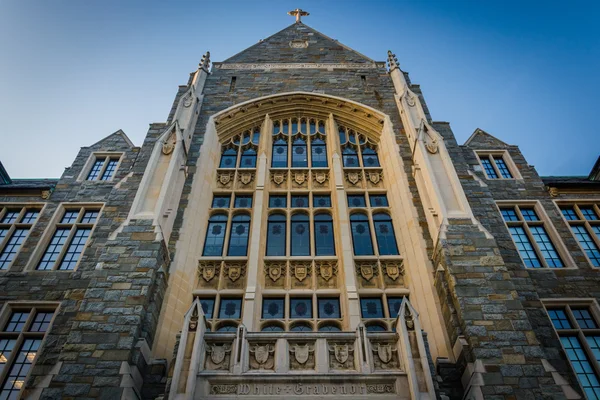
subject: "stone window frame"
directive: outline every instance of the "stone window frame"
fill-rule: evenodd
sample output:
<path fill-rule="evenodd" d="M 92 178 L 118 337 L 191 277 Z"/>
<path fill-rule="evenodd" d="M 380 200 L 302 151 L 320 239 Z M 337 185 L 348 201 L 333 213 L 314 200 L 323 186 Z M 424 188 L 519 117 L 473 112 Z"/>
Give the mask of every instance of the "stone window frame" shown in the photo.
<path fill-rule="evenodd" d="M 359 291 L 359 304 L 360 310 L 359 310 L 361 321 L 367 328 L 373 325 L 379 325 L 383 327 L 387 327 L 386 331 L 391 331 L 395 326 L 395 322 L 398 316 L 392 316 L 392 315 L 389 309 L 389 304 L 388 297 L 395 297 L 400 298 L 404 297 L 409 298 L 409 291 L 405 289 L 380 290 L 374 289 L 363 289 Z M 382 304 L 383 318 L 364 318 L 362 314 L 362 300 L 369 298 L 377 298 L 381 300 Z"/>
<path fill-rule="evenodd" d="M 205 317 L 209 330 L 212 332 L 218 332 L 219 329 L 225 326 L 238 326 L 242 322 L 244 307 L 244 293 L 237 290 L 222 290 L 220 291 L 212 289 L 205 289 L 203 290 L 195 290 L 193 293 L 194 298 L 203 299 L 211 299 L 214 301 L 212 315 L 210 319 Z M 220 319 L 219 315 L 222 299 L 241 299 L 240 318 L 238 319 Z"/>
<path fill-rule="evenodd" d="M 270 326 L 279 326 L 286 332 L 290 332 L 297 324 L 305 324 L 312 327 L 312 332 L 316 332 L 323 326 L 335 325 L 342 331 L 344 326 L 345 319 L 345 308 L 341 291 L 337 289 L 322 289 L 318 291 L 297 289 L 286 290 L 284 289 L 268 289 L 263 291 L 260 303 L 258 318 L 260 331 L 264 328 Z M 263 318 L 262 312 L 263 300 L 271 298 L 284 299 L 284 318 L 278 319 Z M 340 318 L 319 318 L 318 311 L 318 301 L 325 298 L 334 298 L 339 301 L 340 313 Z M 311 318 L 291 318 L 291 298 L 311 298 Z"/>
<path fill-rule="evenodd" d="M 496 206 L 499 214 L 507 230 L 508 235 L 515 246 L 515 248 L 523 264 L 524 268 L 534 270 L 552 270 L 577 269 L 576 265 L 554 225 L 548 216 L 544 208 L 540 202 L 536 200 L 525 200 L 521 201 L 503 200 L 496 200 Z M 547 234 L 564 264 L 563 267 L 549 267 L 529 229 L 529 223 L 532 221 L 525 221 L 521 214 L 520 207 L 533 208 L 539 218 L 539 224 L 545 228 Z M 510 225 L 503 218 L 501 212 L 501 208 L 507 208 L 512 207 L 518 209 L 517 213 L 520 221 L 511 223 L 515 225 L 524 226 L 524 230 L 542 266 L 538 268 L 526 266 L 523 258 L 515 243 L 513 238 L 508 228 Z"/>
<path fill-rule="evenodd" d="M 589 336 L 600 336 L 600 307 L 596 298 L 561 298 L 559 299 L 541 299 L 544 308 L 559 342 L 561 343 L 561 347 L 573 373 L 576 377 L 581 387 L 581 383 L 570 358 L 568 355 L 560 338 L 567 336 L 576 336 L 586 356 L 587 360 L 591 365 L 598 380 L 600 381 L 600 359 L 595 358 L 586 337 Z M 578 309 L 584 308 L 588 309 L 596 324 L 597 328 L 590 329 L 586 328 L 581 328 L 572 311 L 573 308 Z M 572 328 L 564 328 L 558 329 L 551 320 L 548 311 L 555 309 L 563 309 Z M 587 397 L 585 392 L 583 396 Z"/>
<path fill-rule="evenodd" d="M 567 225 L 573 237 L 579 246 L 589 264 L 594 268 L 600 268 L 599 266 L 595 266 L 585 250 L 584 250 L 572 229 L 573 226 L 583 226 L 596 245 L 599 250 L 600 248 L 600 236 L 593 232 L 592 226 L 596 226 L 600 228 L 600 219 L 596 221 L 587 220 L 580 211 L 579 206 L 592 206 L 592 207 L 600 218 L 600 199 L 592 200 L 594 199 L 587 199 L 583 200 L 579 199 L 566 199 L 564 200 L 555 200 L 554 203 L 563 219 Z M 562 208 L 566 206 L 569 207 L 573 207 L 579 219 L 575 220 L 568 220 L 562 212 Z"/>
<path fill-rule="evenodd" d="M 491 180 L 521 180 L 523 179 L 521 175 L 508 150 L 473 150 L 477 158 L 479 165 L 480 171 L 482 171 L 486 179 Z M 494 159 L 494 156 L 498 156 L 502 158 L 513 178 L 507 178 L 503 177 Z M 489 177 L 481 160 L 483 157 L 488 158 L 497 175 L 497 178 L 493 178 Z"/>
<path fill-rule="evenodd" d="M 0 222 L 4 215 L 8 210 L 20 208 L 20 211 L 16 221 L 21 221 L 26 211 L 32 209 L 39 211 L 38 218 L 31 224 L 24 224 L 20 222 L 16 222 L 9 224 L 11 225 L 5 237 L 0 242 L 0 254 L 1 254 L 12 235 L 15 229 L 22 227 L 28 227 L 29 231 L 23 241 L 14 257 L 6 268 L 0 269 L 0 273 L 10 271 L 18 257 L 23 247 L 29 238 L 30 234 L 39 222 L 41 216 L 46 206 L 44 203 L 26 202 L 22 203 L 0 203 Z M 5 224 L 0 224 L 1 226 Z"/>
<path fill-rule="evenodd" d="M 85 252 L 90 244 L 96 228 L 101 217 L 105 203 L 81 202 L 65 202 L 59 204 L 36 246 L 31 257 L 24 270 L 31 273 L 48 273 L 52 272 L 65 273 L 71 273 L 77 271 L 82 260 Z M 81 214 L 91 210 L 98 211 L 96 222 L 92 225 L 90 233 L 79 258 L 74 268 L 67 270 L 59 270 L 57 268 L 71 242 L 78 223 L 73 223 L 69 236 L 65 244 L 61 250 L 60 254 L 53 268 L 48 270 L 38 270 L 37 267 L 46 251 L 65 212 L 74 209 L 79 209 Z"/>
<path fill-rule="evenodd" d="M 312 153 L 312 140 L 321 139 L 324 143 L 326 153 L 329 148 L 329 136 L 328 119 L 312 115 L 290 113 L 286 116 L 269 118 L 272 128 L 270 133 L 271 137 L 271 148 L 267 150 L 269 151 L 268 163 L 269 167 L 272 171 L 283 170 L 327 169 L 331 168 L 330 162 L 325 166 L 313 166 Z M 280 138 L 286 138 L 287 146 L 287 167 L 273 167 L 273 143 Z M 298 137 L 305 141 L 307 165 L 295 167 L 293 165 L 293 156 L 294 142 Z M 299 130 L 296 132 L 292 132 L 292 127 L 295 120 Z M 315 132 L 311 134 L 311 122 L 315 123 Z M 287 133 L 282 129 L 287 121 Z M 331 154 L 327 152 L 327 160 Z M 304 131 L 302 131 L 301 125 L 304 125 Z"/>
<path fill-rule="evenodd" d="M 113 181 L 124 159 L 124 152 L 109 152 L 92 152 L 89 156 L 77 179 L 78 182 L 86 182 L 105 183 Z M 101 169 L 98 175 L 98 178 L 93 180 L 88 180 L 87 178 L 96 161 L 103 158 L 105 160 Z M 106 169 L 111 159 L 118 159 L 117 165 L 110 179 L 105 180 L 101 180 L 102 175 Z"/>
<path fill-rule="evenodd" d="M 16 338 L 16 342 L 10 354 L 4 367 L 0 372 L 0 393 L 2 393 L 7 376 L 18 354 L 25 339 L 34 338 L 42 340 L 32 361 L 28 372 L 22 381 L 27 382 L 33 370 L 39 354 L 41 350 L 44 346 L 47 338 L 47 334 L 51 329 L 54 322 L 59 311 L 60 306 L 60 302 L 36 301 L 9 301 L 4 304 L 0 310 L 0 339 L 11 338 Z M 5 332 L 6 327 L 10 319 L 14 312 L 24 312 L 26 311 L 30 313 L 22 330 L 18 332 Z M 52 312 L 53 316 L 45 332 L 30 332 L 29 329 L 38 312 Z M 17 398 L 19 398 L 23 392 L 25 385 L 23 385 Z"/>

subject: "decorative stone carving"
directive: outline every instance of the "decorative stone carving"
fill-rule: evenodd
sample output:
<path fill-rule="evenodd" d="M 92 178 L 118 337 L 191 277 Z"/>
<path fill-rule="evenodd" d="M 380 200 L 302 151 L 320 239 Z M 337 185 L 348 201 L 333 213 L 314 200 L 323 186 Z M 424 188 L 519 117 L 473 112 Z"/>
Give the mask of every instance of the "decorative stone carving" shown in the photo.
<path fill-rule="evenodd" d="M 371 63 L 218 63 L 213 66 L 218 69 L 254 70 L 288 69 L 371 69 L 380 68 L 381 64 Z"/>
<path fill-rule="evenodd" d="M 265 274 L 274 282 L 278 281 L 284 274 L 285 272 L 286 267 L 285 263 L 270 263 L 265 265 Z"/>
<path fill-rule="evenodd" d="M 199 64 L 199 68 L 204 69 L 207 73 L 210 66 L 210 52 L 208 51 L 203 55 L 201 60 Z"/>
<path fill-rule="evenodd" d="M 328 346 L 329 352 L 329 363 L 331 369 L 355 369 L 354 364 L 354 359 L 353 355 L 354 351 L 354 346 L 350 341 L 345 343 L 333 343 Z"/>
<path fill-rule="evenodd" d="M 306 187 L 307 185 L 308 172 L 306 171 L 292 171 L 292 180 L 296 187 Z"/>
<path fill-rule="evenodd" d="M 354 186 L 358 184 L 361 181 L 362 177 L 362 173 L 359 171 L 347 171 L 345 174 L 346 179 L 350 184 Z"/>
<path fill-rule="evenodd" d="M 296 39 L 289 42 L 289 46 L 292 48 L 307 48 L 309 44 L 308 41 L 304 40 Z"/>
<path fill-rule="evenodd" d="M 198 261 L 198 277 L 209 283 L 214 277 L 219 275 L 220 267 L 220 263 L 216 262 L 216 263 Z"/>
<path fill-rule="evenodd" d="M 51 191 L 47 190 L 41 192 L 41 198 L 44 199 L 49 199 L 51 194 Z"/>
<path fill-rule="evenodd" d="M 260 344 L 253 344 L 249 346 L 249 350 L 253 357 L 250 357 L 250 361 L 249 363 L 251 369 L 268 370 L 274 368 L 274 358 L 275 344 L 266 344 L 262 343 Z"/>
<path fill-rule="evenodd" d="M 189 108 L 193 103 L 193 96 L 191 91 L 187 93 L 183 100 L 183 105 L 185 108 Z"/>
<path fill-rule="evenodd" d="M 196 331 L 198 324 L 199 317 L 198 308 L 195 307 L 192 313 L 188 327 L 188 330 L 192 332 Z"/>
<path fill-rule="evenodd" d="M 405 307 L 405 312 L 404 317 L 407 329 L 410 330 L 414 330 L 414 325 L 415 327 L 414 320 L 414 316 L 411 311 L 410 308 L 411 307 Z"/>
<path fill-rule="evenodd" d="M 217 182 L 220 187 L 230 188 L 228 187 L 230 187 L 233 180 L 234 175 L 234 171 L 221 171 L 217 172 Z"/>
<path fill-rule="evenodd" d="M 393 54 L 391 50 L 388 50 L 388 64 L 390 71 L 390 72 L 395 69 L 398 68 L 399 68 L 399 63 L 395 54 Z"/>
<path fill-rule="evenodd" d="M 236 282 L 239 279 L 245 275 L 245 264 L 231 263 L 230 265 L 229 263 L 225 265 L 224 273 L 232 282 Z"/>
<path fill-rule="evenodd" d="M 379 272 L 378 267 L 376 263 L 358 263 L 356 269 L 357 267 L 357 272 L 364 280 L 369 281 L 374 277 L 379 275 Z"/>
<path fill-rule="evenodd" d="M 175 147 L 177 138 L 175 130 L 172 130 L 168 137 L 165 139 L 162 145 L 162 152 L 164 155 L 168 155 L 172 153 Z"/>
<path fill-rule="evenodd" d="M 229 370 L 231 348 L 231 344 L 216 344 L 207 344 L 206 351 L 210 356 L 206 358 L 205 369 L 210 370 Z"/>
<path fill-rule="evenodd" d="M 558 188 L 554 187 L 548 187 L 547 189 L 549 193 L 550 196 L 554 198 L 554 197 L 558 197 L 559 193 L 559 192 Z"/>
<path fill-rule="evenodd" d="M 386 263 L 384 268 L 387 276 L 394 281 L 396 281 L 402 274 L 403 276 L 405 272 L 403 263 Z"/>
<path fill-rule="evenodd" d="M 317 267 L 319 273 L 321 277 L 322 278 L 327 282 L 333 278 L 335 276 L 336 276 L 338 271 L 337 262 L 333 261 L 334 262 L 325 262 L 319 263 Z"/>
<path fill-rule="evenodd" d="M 274 183 L 278 186 L 282 185 L 286 180 L 287 175 L 287 171 L 276 171 L 271 173 L 271 178 Z"/>
<path fill-rule="evenodd" d="M 383 178 L 383 171 L 369 171 L 368 174 L 368 178 L 370 182 L 374 185 L 378 185 L 381 181 Z"/>
<path fill-rule="evenodd" d="M 406 90 L 405 94 L 405 98 L 407 103 L 410 107 L 414 107 L 416 104 L 415 96 L 414 96 L 410 90 Z"/>
<path fill-rule="evenodd" d="M 314 345 L 294 343 L 290 343 L 289 351 L 294 357 L 290 356 L 290 369 L 297 370 L 314 369 L 315 362 L 314 357 Z"/>
<path fill-rule="evenodd" d="M 292 271 L 293 275 L 297 280 L 301 282 L 303 281 L 311 275 L 311 265 L 308 263 L 299 263 L 292 265 Z"/>
<path fill-rule="evenodd" d="M 368 384 L 366 385 L 367 393 L 370 394 L 391 394 L 395 393 L 395 388 L 393 384 Z"/>
<path fill-rule="evenodd" d="M 399 368 L 397 349 L 395 343 L 380 342 L 376 342 L 371 344 L 372 350 L 375 355 L 373 358 L 375 367 L 375 369 L 395 369 Z"/>
<path fill-rule="evenodd" d="M 255 173 L 250 171 L 243 171 L 245 172 L 240 172 L 238 176 L 239 177 L 239 181 L 244 185 L 247 185 L 251 183 L 254 179 Z"/>
<path fill-rule="evenodd" d="M 210 391 L 212 395 L 218 395 L 237 394 L 238 389 L 238 385 L 236 384 L 217 384 L 215 385 L 211 385 Z"/>
<path fill-rule="evenodd" d="M 329 177 L 329 175 L 327 171 L 318 171 L 318 170 L 312 172 L 313 181 L 317 184 L 319 185 L 323 185 L 328 181 Z"/>

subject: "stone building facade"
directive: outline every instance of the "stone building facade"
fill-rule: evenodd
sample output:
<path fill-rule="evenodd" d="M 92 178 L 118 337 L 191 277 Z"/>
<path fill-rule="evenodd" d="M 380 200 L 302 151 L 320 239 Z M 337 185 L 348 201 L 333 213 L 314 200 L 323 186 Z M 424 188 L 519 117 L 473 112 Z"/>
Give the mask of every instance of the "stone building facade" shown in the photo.
<path fill-rule="evenodd" d="M 432 120 L 419 86 L 412 83 L 390 51 L 385 62 L 374 61 L 302 23 L 298 22 L 224 61 L 211 64 L 208 53 L 178 92 L 166 122 L 152 124 L 141 147 L 136 147 L 121 130 L 82 150 L 58 180 L 15 180 L 0 166 L 0 398 L 254 399 L 263 398 L 434 399 L 600 399 L 600 283 L 600 163 L 596 163 L 589 177 L 540 177 L 519 150 L 478 128 L 464 145 L 458 145 L 448 123 Z"/>

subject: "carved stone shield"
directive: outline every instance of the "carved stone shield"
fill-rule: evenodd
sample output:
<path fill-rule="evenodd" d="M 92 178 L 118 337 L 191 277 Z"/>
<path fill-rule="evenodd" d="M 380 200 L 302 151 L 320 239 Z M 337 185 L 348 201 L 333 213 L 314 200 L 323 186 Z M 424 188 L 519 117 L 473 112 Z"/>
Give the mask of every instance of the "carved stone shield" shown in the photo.
<path fill-rule="evenodd" d="M 395 281 L 400 275 L 400 270 L 398 266 L 394 264 L 390 264 L 386 265 L 386 272 L 389 278 L 390 278 Z"/>
<path fill-rule="evenodd" d="M 302 265 L 297 265 L 299 266 L 295 266 L 294 272 L 294 276 L 300 281 L 302 281 L 307 277 L 308 273 L 308 269 L 306 266 Z"/>
<path fill-rule="evenodd" d="M 224 361 L 226 353 L 225 350 L 224 346 L 221 346 L 213 345 L 211 349 L 210 358 L 211 356 L 211 361 L 215 364 L 220 364 Z"/>
<path fill-rule="evenodd" d="M 218 179 L 220 184 L 221 183 L 223 185 L 227 185 L 230 183 L 231 179 L 231 178 L 230 174 L 226 173 L 228 174 L 219 174 Z"/>
<path fill-rule="evenodd" d="M 306 178 L 305 173 L 301 172 L 298 172 L 294 174 L 294 180 L 298 185 L 302 185 L 305 181 Z"/>
<path fill-rule="evenodd" d="M 190 107 L 193 101 L 193 98 L 191 92 L 186 96 L 185 97 L 183 103 L 184 107 L 188 108 L 189 107 Z"/>
<path fill-rule="evenodd" d="M 376 185 L 380 182 L 381 176 L 379 172 L 369 172 L 368 176 L 370 182 Z"/>
<path fill-rule="evenodd" d="M 320 266 L 320 274 L 322 278 L 326 281 L 328 281 L 332 278 L 333 274 L 333 266 L 328 264 L 325 264 Z"/>
<path fill-rule="evenodd" d="M 268 360 L 269 354 L 269 345 L 262 345 L 264 346 L 257 345 L 255 348 L 254 355 L 256 360 L 259 364 L 263 364 Z"/>
<path fill-rule="evenodd" d="M 173 131 L 163 143 L 162 146 L 162 153 L 166 155 L 168 155 L 172 153 L 175 147 L 176 141 L 176 133 Z"/>
<path fill-rule="evenodd" d="M 341 364 L 345 364 L 348 359 L 349 355 L 349 351 L 348 344 L 338 345 L 337 343 L 334 348 L 334 354 L 337 361 Z"/>
<path fill-rule="evenodd" d="M 347 178 L 349 182 L 353 185 L 355 185 L 358 183 L 359 179 L 359 173 L 357 172 L 348 172 L 347 174 Z"/>
<path fill-rule="evenodd" d="M 235 266 L 229 266 L 228 271 L 228 276 L 232 282 L 234 282 L 240 278 L 241 274 L 242 270 L 241 272 L 242 267 L 241 266 L 237 266 L 233 265 Z"/>
<path fill-rule="evenodd" d="M 276 281 L 281 277 L 282 273 L 282 269 L 281 265 L 272 265 L 268 267 L 268 274 L 271 280 L 275 282 Z"/>
<path fill-rule="evenodd" d="M 314 178 L 317 183 L 322 184 L 326 182 L 327 178 L 327 173 L 325 172 L 315 172 L 315 178 Z"/>
<path fill-rule="evenodd" d="M 303 346 L 297 345 L 295 345 L 294 353 L 296 361 L 300 364 L 304 364 L 308 361 L 309 355 L 309 345 L 307 344 Z"/>
<path fill-rule="evenodd" d="M 245 185 L 249 184 L 252 180 L 253 176 L 251 173 L 244 173 L 240 175 L 240 182 Z"/>
<path fill-rule="evenodd" d="M 383 345 L 380 343 L 378 343 L 377 352 L 379 358 L 382 362 L 386 364 L 390 362 L 392 358 L 392 346 L 389 344 Z"/>
<path fill-rule="evenodd" d="M 205 264 L 206 265 L 202 265 L 198 268 L 201 270 L 201 275 L 204 280 L 208 282 L 212 279 L 214 278 L 216 271 L 216 267 L 215 265 Z"/>
<path fill-rule="evenodd" d="M 273 177 L 273 181 L 276 185 L 280 185 L 284 182 L 285 178 L 285 177 L 284 173 L 277 172 L 279 173 L 274 173 Z"/>
<path fill-rule="evenodd" d="M 372 265 L 361 265 L 360 268 L 361 275 L 365 280 L 369 281 L 373 278 L 374 274 L 374 270 Z"/>

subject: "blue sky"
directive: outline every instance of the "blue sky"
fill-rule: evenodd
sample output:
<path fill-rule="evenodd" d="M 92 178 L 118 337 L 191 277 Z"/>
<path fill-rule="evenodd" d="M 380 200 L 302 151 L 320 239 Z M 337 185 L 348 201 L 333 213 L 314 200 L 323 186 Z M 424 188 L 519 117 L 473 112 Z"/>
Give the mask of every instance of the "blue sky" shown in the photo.
<path fill-rule="evenodd" d="M 600 135 L 594 123 L 600 103 L 600 41 L 600 2 L 516 1 L 305 1 L 159 1 L 0 0 L 0 159 L 13 177 L 57 177 L 71 164 L 80 147 L 89 145 L 121 128 L 140 146 L 151 122 L 165 121 L 178 86 L 187 82 L 188 74 L 195 69 L 203 53 L 210 49 L 212 61 L 221 61 L 294 22 L 286 12 L 299 6 L 312 14 L 303 20 L 306 24 L 374 59 L 384 62 L 388 48 L 397 54 L 401 66 L 422 89 L 434 120 L 449 121 L 460 144 L 479 126 L 508 143 L 517 144 L 541 175 L 587 175 L 600 152 Z"/>

